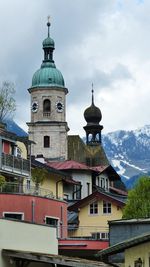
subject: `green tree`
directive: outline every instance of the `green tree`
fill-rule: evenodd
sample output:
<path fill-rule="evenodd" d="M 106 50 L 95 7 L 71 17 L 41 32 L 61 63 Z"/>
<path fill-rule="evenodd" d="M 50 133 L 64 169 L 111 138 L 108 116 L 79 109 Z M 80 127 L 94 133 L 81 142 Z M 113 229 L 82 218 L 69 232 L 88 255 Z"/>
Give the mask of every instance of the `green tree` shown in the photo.
<path fill-rule="evenodd" d="M 6 117 L 11 117 L 16 109 L 16 102 L 14 98 L 15 91 L 14 84 L 10 82 L 6 81 L 4 81 L 0 87 L 0 119 L 1 123 Z"/>
<path fill-rule="evenodd" d="M 5 185 L 6 181 L 5 177 L 1 174 L 0 175 L 0 190 L 2 191 L 3 186 Z"/>
<path fill-rule="evenodd" d="M 128 219 L 137 218 L 135 219 L 142 218 L 146 218 L 150 217 L 150 177 L 148 176 L 144 176 L 140 178 L 133 189 L 129 191 L 127 203 L 123 211 L 123 217 L 124 219 Z"/>
<path fill-rule="evenodd" d="M 44 169 L 38 168 L 33 168 L 31 172 L 32 180 L 35 184 L 36 191 L 38 194 L 39 190 L 39 186 L 43 184 L 44 181 L 48 175 L 48 171 Z"/>

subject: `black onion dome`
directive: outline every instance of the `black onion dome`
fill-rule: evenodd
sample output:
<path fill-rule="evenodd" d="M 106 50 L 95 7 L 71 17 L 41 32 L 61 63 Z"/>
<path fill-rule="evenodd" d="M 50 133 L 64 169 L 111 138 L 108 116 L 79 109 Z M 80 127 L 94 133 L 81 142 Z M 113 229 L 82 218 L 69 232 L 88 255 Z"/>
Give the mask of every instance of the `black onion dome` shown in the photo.
<path fill-rule="evenodd" d="M 84 112 L 84 117 L 85 119 L 88 124 L 92 124 L 94 123 L 99 124 L 100 120 L 101 122 L 102 116 L 100 109 L 94 105 L 93 89 L 92 91 L 92 102 L 91 106 L 87 108 Z"/>

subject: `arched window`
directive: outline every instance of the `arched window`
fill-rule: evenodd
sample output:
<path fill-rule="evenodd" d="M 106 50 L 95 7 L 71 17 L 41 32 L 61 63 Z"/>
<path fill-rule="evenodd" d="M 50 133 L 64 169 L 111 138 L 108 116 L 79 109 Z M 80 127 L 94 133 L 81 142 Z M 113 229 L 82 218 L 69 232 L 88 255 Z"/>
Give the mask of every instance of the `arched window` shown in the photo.
<path fill-rule="evenodd" d="M 49 99 L 45 99 L 43 102 L 43 113 L 50 113 L 51 109 L 51 103 Z"/>
<path fill-rule="evenodd" d="M 50 147 L 50 137 L 48 136 L 44 136 L 44 147 Z"/>

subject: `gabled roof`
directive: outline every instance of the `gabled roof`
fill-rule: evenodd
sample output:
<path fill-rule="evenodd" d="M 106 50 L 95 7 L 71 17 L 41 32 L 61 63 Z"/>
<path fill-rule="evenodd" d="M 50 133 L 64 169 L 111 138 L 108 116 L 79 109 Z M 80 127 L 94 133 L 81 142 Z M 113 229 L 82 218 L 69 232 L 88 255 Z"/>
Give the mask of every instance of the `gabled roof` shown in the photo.
<path fill-rule="evenodd" d="M 126 199 L 123 198 L 115 194 L 110 193 L 100 189 L 98 190 L 97 188 L 97 190 L 93 192 L 93 193 L 86 197 L 78 201 L 74 204 L 73 205 L 68 207 L 68 210 L 71 211 L 75 211 L 79 208 L 83 207 L 87 205 L 91 202 L 93 201 L 102 200 L 110 202 L 115 204 L 120 207 L 123 207 L 125 205 Z"/>
<path fill-rule="evenodd" d="M 128 239 L 122 242 L 120 242 L 108 248 L 98 252 L 97 256 L 102 257 L 111 255 L 122 252 L 126 249 L 136 246 L 143 243 L 150 242 L 150 233 L 148 232 L 149 233 L 145 233 L 141 235 Z"/>
<path fill-rule="evenodd" d="M 105 172 L 109 174 L 110 176 L 110 180 L 121 180 L 120 176 L 118 174 L 115 170 L 111 165 L 106 165 L 104 166 L 100 166 L 92 167 L 93 169 L 100 172 L 101 174 Z"/>

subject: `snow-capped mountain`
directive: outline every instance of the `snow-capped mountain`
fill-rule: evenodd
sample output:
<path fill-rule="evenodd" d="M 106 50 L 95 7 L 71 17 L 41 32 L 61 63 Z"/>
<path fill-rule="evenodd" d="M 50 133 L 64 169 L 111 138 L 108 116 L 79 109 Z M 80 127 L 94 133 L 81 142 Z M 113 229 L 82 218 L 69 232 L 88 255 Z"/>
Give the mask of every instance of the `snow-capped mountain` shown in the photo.
<path fill-rule="evenodd" d="M 130 179 L 131 177 L 146 174 L 150 172 L 150 125 L 146 125 L 146 126 L 140 128 L 136 130 L 130 131 L 122 131 L 124 130 L 117 131 L 103 135 L 102 143 L 106 153 L 111 163 L 119 174 L 124 178 Z"/>

